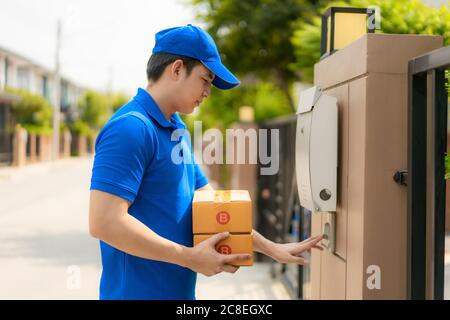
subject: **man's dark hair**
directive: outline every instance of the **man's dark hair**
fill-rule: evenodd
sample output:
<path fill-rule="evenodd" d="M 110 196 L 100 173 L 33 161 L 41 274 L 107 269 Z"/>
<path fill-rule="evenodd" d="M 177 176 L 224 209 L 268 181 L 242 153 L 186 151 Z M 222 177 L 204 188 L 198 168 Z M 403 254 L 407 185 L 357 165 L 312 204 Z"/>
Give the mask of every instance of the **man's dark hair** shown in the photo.
<path fill-rule="evenodd" d="M 183 61 L 188 77 L 191 73 L 193 68 L 198 64 L 200 64 L 200 61 L 189 57 L 171 54 L 163 52 L 159 52 L 157 53 L 153 53 L 150 58 L 147 65 L 147 80 L 158 81 L 167 66 L 175 61 L 179 59 Z"/>

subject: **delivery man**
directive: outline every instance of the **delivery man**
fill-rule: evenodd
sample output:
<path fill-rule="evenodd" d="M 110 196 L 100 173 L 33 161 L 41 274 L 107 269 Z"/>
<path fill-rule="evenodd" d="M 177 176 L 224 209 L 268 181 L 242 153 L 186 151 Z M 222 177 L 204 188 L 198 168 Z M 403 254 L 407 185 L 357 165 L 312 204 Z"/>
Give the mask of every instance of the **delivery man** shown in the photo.
<path fill-rule="evenodd" d="M 187 128 L 177 113 L 189 114 L 211 93 L 211 84 L 220 89 L 230 89 L 239 84 L 239 80 L 222 64 L 219 53 L 211 36 L 200 28 L 192 25 L 163 30 L 156 34 L 156 43 L 147 66 L 148 85 L 145 89 L 139 89 L 135 97 L 116 112 L 101 130 L 96 141 L 96 152 L 92 171 L 89 216 L 90 235 L 100 240 L 100 244 L 103 269 L 100 284 L 100 299 L 195 299 L 196 272 L 209 276 L 224 272 L 234 273 L 239 268 L 228 264 L 232 260 L 249 258 L 248 254 L 223 255 L 215 251 L 215 244 L 227 237 L 226 233 L 218 234 L 193 247 L 192 223 L 192 201 L 195 190 L 212 189 L 197 163 L 174 163 L 171 158 L 172 149 L 180 142 L 171 140 L 173 130 Z M 263 253 L 282 263 L 306 264 L 306 260 L 298 255 L 312 248 L 322 249 L 318 243 L 322 236 L 308 239 L 300 243 L 277 244 L 253 231 L 253 251 Z"/>

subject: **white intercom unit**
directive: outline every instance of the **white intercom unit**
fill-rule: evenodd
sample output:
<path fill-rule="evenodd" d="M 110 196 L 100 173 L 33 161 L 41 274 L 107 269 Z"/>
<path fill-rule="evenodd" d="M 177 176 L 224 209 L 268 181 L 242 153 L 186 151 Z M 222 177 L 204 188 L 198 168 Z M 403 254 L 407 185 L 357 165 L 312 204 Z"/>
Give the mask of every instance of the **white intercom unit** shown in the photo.
<path fill-rule="evenodd" d="M 313 212 L 336 212 L 337 190 L 338 132 L 338 113 L 337 98 L 323 94 L 320 87 L 316 86 L 301 92 L 297 113 L 296 152 L 296 175 L 300 202 L 303 207 Z M 323 229 L 328 232 L 328 249 L 334 248 L 334 235 L 334 218 Z"/>

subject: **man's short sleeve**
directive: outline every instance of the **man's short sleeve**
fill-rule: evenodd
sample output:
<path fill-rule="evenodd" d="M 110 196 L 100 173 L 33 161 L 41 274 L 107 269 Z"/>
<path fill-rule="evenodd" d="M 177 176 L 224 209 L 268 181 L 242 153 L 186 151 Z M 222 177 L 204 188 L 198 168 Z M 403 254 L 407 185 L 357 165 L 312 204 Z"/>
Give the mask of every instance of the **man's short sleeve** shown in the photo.
<path fill-rule="evenodd" d="M 92 171 L 91 185 L 90 189 L 98 190 L 116 195 L 129 201 L 132 203 L 137 195 L 146 168 L 151 160 L 154 153 L 154 144 L 148 125 L 138 118 L 130 115 L 126 115 L 113 120 L 105 126 L 97 139 L 96 146 L 94 163 Z"/>
<path fill-rule="evenodd" d="M 208 181 L 202 170 L 199 165 L 195 162 L 194 163 L 195 177 L 196 181 L 195 184 L 195 188 L 196 190 L 208 184 Z"/>

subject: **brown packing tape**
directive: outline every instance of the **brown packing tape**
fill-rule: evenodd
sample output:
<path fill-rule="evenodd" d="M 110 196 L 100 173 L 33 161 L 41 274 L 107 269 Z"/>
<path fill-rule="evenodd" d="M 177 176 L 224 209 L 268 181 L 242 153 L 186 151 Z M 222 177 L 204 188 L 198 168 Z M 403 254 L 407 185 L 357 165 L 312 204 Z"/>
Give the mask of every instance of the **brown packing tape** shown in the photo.
<path fill-rule="evenodd" d="M 225 202 L 223 201 L 229 202 L 231 199 L 231 191 L 229 190 L 216 190 L 214 194 L 214 201 L 217 202 Z"/>
<path fill-rule="evenodd" d="M 214 233 L 227 231 L 230 232 L 240 232 L 244 233 L 252 231 L 252 212 L 251 210 L 252 204 L 247 191 L 233 190 L 216 190 L 214 191 L 196 191 L 196 197 L 194 197 L 192 212 L 193 230 L 193 234 L 208 233 Z"/>

